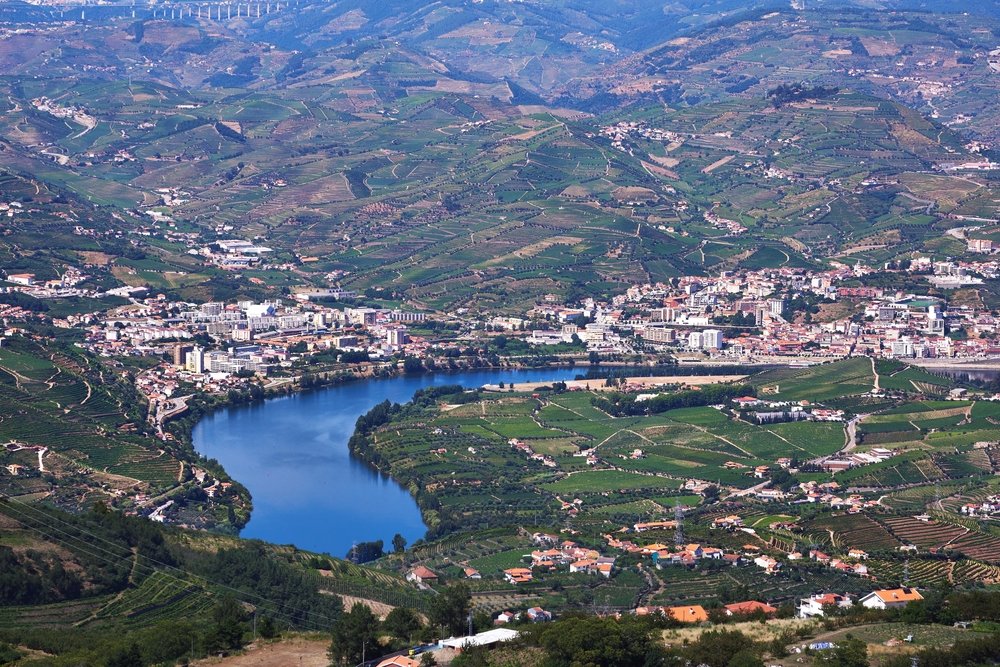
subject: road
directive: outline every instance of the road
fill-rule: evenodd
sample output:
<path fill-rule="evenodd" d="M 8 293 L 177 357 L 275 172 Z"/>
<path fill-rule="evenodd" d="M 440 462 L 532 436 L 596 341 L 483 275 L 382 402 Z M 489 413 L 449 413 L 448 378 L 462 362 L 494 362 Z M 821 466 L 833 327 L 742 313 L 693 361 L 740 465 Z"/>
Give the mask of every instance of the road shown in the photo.
<path fill-rule="evenodd" d="M 847 453 L 857 447 L 857 425 L 864 419 L 870 415 L 866 414 L 862 414 L 854 417 L 846 424 L 845 429 L 847 440 L 843 449 L 838 453 Z"/>
<path fill-rule="evenodd" d="M 845 424 L 845 445 L 834 456 L 846 454 L 857 447 L 857 425 L 866 418 L 870 414 L 861 414 L 855 416 Z M 831 458 L 829 455 L 812 459 L 808 463 L 818 465 L 827 459 Z"/>
<path fill-rule="evenodd" d="M 767 480 L 754 486 L 744 489 L 732 492 L 727 497 L 727 499 L 737 497 L 741 497 L 753 494 L 769 485 L 771 481 Z"/>
<path fill-rule="evenodd" d="M 157 429 L 158 435 L 161 440 L 166 440 L 166 435 L 163 428 L 163 424 L 168 420 L 188 410 L 187 401 L 195 395 L 188 395 L 182 397 L 172 398 L 165 402 L 157 403 L 155 409 L 155 415 L 153 419 Z"/>

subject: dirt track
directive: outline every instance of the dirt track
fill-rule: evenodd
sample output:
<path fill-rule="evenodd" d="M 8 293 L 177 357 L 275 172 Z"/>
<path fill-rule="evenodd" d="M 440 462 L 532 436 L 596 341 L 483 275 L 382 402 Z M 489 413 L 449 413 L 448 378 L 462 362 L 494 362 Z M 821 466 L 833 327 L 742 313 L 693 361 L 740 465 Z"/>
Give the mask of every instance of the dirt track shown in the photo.
<path fill-rule="evenodd" d="M 244 654 L 225 658 L 213 658 L 197 661 L 191 664 L 204 666 L 213 665 L 227 667 L 327 667 L 330 663 L 326 652 L 329 646 L 329 639 L 319 638 L 294 637 L 280 642 L 249 647 Z"/>

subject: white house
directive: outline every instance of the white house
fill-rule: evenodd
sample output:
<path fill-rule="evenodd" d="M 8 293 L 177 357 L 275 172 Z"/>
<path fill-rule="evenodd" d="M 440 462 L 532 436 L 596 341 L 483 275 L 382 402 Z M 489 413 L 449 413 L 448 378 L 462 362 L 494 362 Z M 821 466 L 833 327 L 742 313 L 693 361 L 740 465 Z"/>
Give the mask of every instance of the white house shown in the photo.
<path fill-rule="evenodd" d="M 799 618 L 824 617 L 826 609 L 834 607 L 841 608 L 849 608 L 853 603 L 849 597 L 837 594 L 828 593 L 826 594 L 815 595 L 800 600 L 798 611 Z"/>
<path fill-rule="evenodd" d="M 912 602 L 918 601 L 923 599 L 922 595 L 914 588 L 904 587 L 899 589 L 876 590 L 863 597 L 859 602 L 866 608 L 880 609 L 901 608 L 906 606 Z"/>

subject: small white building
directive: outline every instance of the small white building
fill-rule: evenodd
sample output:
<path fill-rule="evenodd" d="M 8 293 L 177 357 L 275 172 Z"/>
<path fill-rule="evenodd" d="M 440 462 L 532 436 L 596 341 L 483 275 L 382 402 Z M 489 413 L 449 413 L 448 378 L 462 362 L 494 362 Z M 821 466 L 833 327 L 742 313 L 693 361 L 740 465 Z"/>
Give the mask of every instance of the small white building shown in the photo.
<path fill-rule="evenodd" d="M 34 285 L 35 275 L 30 273 L 25 273 L 21 274 L 8 274 L 6 281 L 25 286 L 30 286 Z"/>

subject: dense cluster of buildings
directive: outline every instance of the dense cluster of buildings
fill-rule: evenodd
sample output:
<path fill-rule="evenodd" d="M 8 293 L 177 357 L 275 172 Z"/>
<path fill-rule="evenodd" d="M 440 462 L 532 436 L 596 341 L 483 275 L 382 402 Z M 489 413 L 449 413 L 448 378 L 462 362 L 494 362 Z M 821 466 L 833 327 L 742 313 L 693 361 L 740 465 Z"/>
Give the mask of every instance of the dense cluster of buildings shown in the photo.
<path fill-rule="evenodd" d="M 971 518 L 984 519 L 992 519 L 1000 517 L 1000 495 L 990 495 L 981 501 L 965 503 L 960 508 L 960 513 Z"/>
<path fill-rule="evenodd" d="M 532 551 L 530 555 L 525 556 L 525 560 L 531 559 L 527 567 L 508 568 L 503 571 L 504 579 L 511 584 L 531 583 L 536 573 L 554 572 L 564 570 L 570 573 L 592 574 L 610 578 L 616 561 L 614 557 L 604 556 L 597 550 L 583 547 L 571 540 L 563 540 L 555 535 L 536 533 L 532 535 L 532 542 L 540 548 Z"/>
<path fill-rule="evenodd" d="M 255 244 L 254 242 L 238 239 L 217 240 L 195 252 L 205 258 L 208 262 L 228 270 L 237 270 L 250 268 L 261 263 L 262 258 L 274 252 L 272 248 Z"/>
<path fill-rule="evenodd" d="M 668 283 L 636 285 L 605 303 L 589 299 L 579 304 L 538 303 L 527 315 L 535 321 L 544 320 L 561 326 L 558 330 L 540 329 L 532 331 L 527 340 L 539 345 L 570 341 L 575 335 L 590 351 L 628 353 L 640 349 L 661 349 L 684 358 L 715 358 L 746 362 L 774 358 L 820 359 L 859 355 L 894 358 L 983 358 L 1000 356 L 997 319 L 987 309 L 949 303 L 944 297 L 863 285 L 874 275 L 920 278 L 941 291 L 979 284 L 1000 275 L 1000 262 L 934 262 L 927 258 L 916 258 L 904 264 L 906 268 L 886 267 L 877 269 L 859 265 L 822 271 L 786 268 L 723 272 L 713 277 L 683 277 Z M 848 308 L 829 308 L 830 315 L 822 313 L 822 306 L 846 301 Z M 521 319 L 522 328 L 533 320 Z M 588 324 L 576 326 L 582 318 Z"/>
<path fill-rule="evenodd" d="M 62 275 L 55 279 L 45 280 L 36 279 L 36 275 L 32 273 L 8 273 L 5 278 L 9 286 L 0 288 L 0 292 L 5 293 L 18 292 L 37 299 L 50 299 L 71 297 L 92 296 L 97 295 L 91 290 L 82 289 L 77 286 L 86 281 L 88 276 L 78 269 L 69 266 Z"/>

